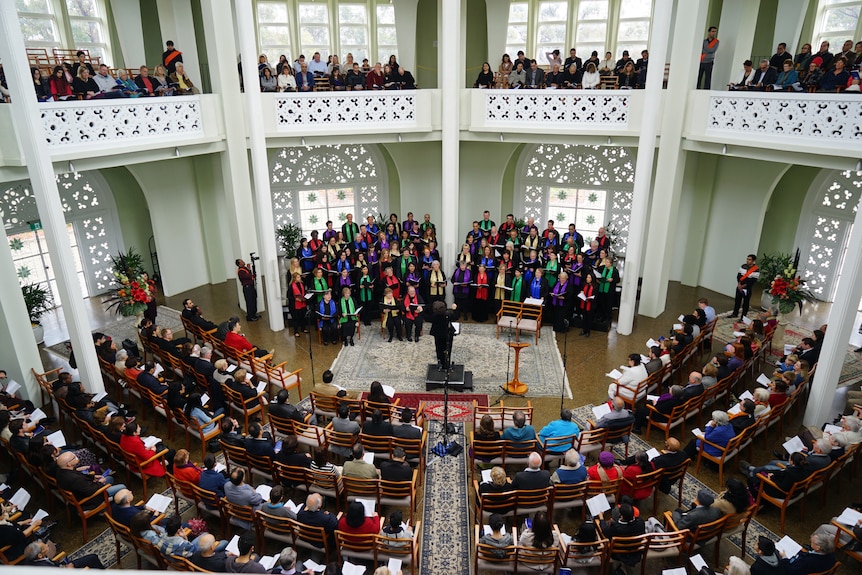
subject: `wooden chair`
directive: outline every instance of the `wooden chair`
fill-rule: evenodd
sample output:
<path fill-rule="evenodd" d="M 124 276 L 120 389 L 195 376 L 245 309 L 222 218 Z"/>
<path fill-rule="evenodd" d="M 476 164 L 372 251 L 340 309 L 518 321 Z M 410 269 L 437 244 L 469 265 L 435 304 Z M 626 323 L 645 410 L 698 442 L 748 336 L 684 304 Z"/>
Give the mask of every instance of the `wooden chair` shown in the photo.
<path fill-rule="evenodd" d="M 191 484 L 197 504 L 196 506 L 199 513 L 203 516 L 208 516 L 218 520 L 221 524 L 221 515 L 219 505 L 219 498 L 216 493 L 203 489 L 196 485 Z"/>
<path fill-rule="evenodd" d="M 166 471 L 165 479 L 169 489 L 171 489 L 173 495 L 175 506 L 175 510 L 178 515 L 180 514 L 179 505 L 179 500 L 182 499 L 194 506 L 197 506 L 197 500 L 193 486 L 194 484 L 188 481 L 180 479 L 171 473 Z"/>
<path fill-rule="evenodd" d="M 254 397 L 244 398 L 241 393 L 231 388 L 227 385 L 223 385 L 222 388 L 232 413 L 241 414 L 244 428 L 247 428 L 251 417 L 257 415 L 261 417 L 262 424 L 266 424 L 266 415 L 264 411 L 263 406 L 266 401 L 264 397 L 264 391 L 260 391 Z"/>
<path fill-rule="evenodd" d="M 726 516 L 722 537 L 726 538 L 732 535 L 741 534 L 741 556 L 745 558 L 747 531 L 751 520 L 759 508 L 755 505 L 751 505 L 749 508 L 742 512 Z M 716 565 L 718 562 L 718 558 L 716 558 Z"/>
<path fill-rule="evenodd" d="M 652 490 L 653 506 L 653 515 L 656 515 L 657 511 L 658 494 L 659 492 L 658 488 L 665 470 L 660 468 L 648 473 L 639 474 L 633 482 L 627 478 L 623 479 L 624 483 L 629 486 L 632 491 L 635 491 L 648 488 Z"/>
<path fill-rule="evenodd" d="M 335 531 L 336 549 L 339 561 L 350 560 L 353 564 L 360 561 L 369 562 L 376 562 L 375 545 L 378 534 L 353 534 L 338 530 Z"/>
<path fill-rule="evenodd" d="M 244 447 L 241 447 L 230 444 L 221 439 L 220 438 L 219 443 L 225 457 L 225 464 L 227 468 L 227 471 L 230 475 L 232 466 L 236 466 L 244 469 L 246 473 L 246 477 L 251 477 L 250 464 L 247 457 L 247 453 Z"/>
<path fill-rule="evenodd" d="M 692 553 L 697 549 L 702 549 L 710 544 L 715 543 L 716 547 L 715 551 L 716 555 L 715 563 L 717 564 L 721 538 L 727 516 L 723 516 L 712 522 L 699 525 L 690 536 L 690 544 L 688 552 Z M 679 531 L 673 520 L 672 515 L 670 511 L 664 512 L 666 531 Z"/>
<path fill-rule="evenodd" d="M 631 568 L 641 563 L 641 571 L 643 575 L 644 569 L 643 563 L 649 544 L 649 540 L 650 534 L 630 537 L 615 537 L 611 539 L 609 552 L 612 566 L 621 564 Z"/>
<path fill-rule="evenodd" d="M 303 467 L 292 466 L 286 465 L 278 461 L 273 462 L 276 475 L 276 480 L 286 487 L 292 488 L 295 493 L 298 489 L 303 492 L 303 498 L 308 491 L 307 476 L 307 468 Z"/>
<path fill-rule="evenodd" d="M 579 453 L 585 457 L 589 457 L 593 453 L 601 452 L 605 448 L 608 431 L 606 428 L 589 428 L 581 431 L 577 438 L 577 442 L 575 448 Z"/>
<path fill-rule="evenodd" d="M 558 510 L 563 509 L 572 509 L 581 508 L 581 518 L 583 519 L 585 508 L 586 494 L 588 486 L 586 482 L 574 484 L 557 483 L 552 486 L 551 507 L 550 513 L 552 518 L 554 513 Z"/>
<path fill-rule="evenodd" d="M 599 575 L 606 573 L 610 558 L 610 543 L 608 539 L 601 538 L 594 542 L 582 542 L 570 541 L 566 543 L 561 536 L 559 542 L 560 554 L 559 567 L 565 567 L 577 571 L 595 572 Z"/>
<path fill-rule="evenodd" d="M 517 324 L 516 333 L 516 338 L 520 338 L 521 331 L 532 332 L 537 342 L 541 335 L 542 319 L 543 308 L 539 306 L 527 304 L 523 304 L 520 318 Z"/>
<path fill-rule="evenodd" d="M 324 428 L 318 426 L 296 421 L 292 422 L 293 433 L 296 437 L 299 445 L 307 447 L 311 452 L 316 449 L 325 449 L 327 445 L 326 433 Z"/>
<path fill-rule="evenodd" d="M 609 449 L 613 451 L 617 445 L 624 445 L 624 456 L 628 459 L 629 451 L 630 437 L 632 433 L 634 423 L 633 421 L 627 425 L 619 426 L 613 426 L 605 428 L 607 433 L 605 440 L 605 444 L 603 449 Z M 590 426 L 595 427 L 594 423 L 590 421 Z"/>
<path fill-rule="evenodd" d="M 688 544 L 691 534 L 689 530 L 685 530 L 651 534 L 649 538 L 649 543 L 643 564 L 642 573 L 647 561 L 655 559 L 662 559 L 664 560 L 676 557 L 677 565 L 682 565 L 685 559 L 685 555 L 688 549 Z"/>
<path fill-rule="evenodd" d="M 510 465 L 527 465 L 530 453 L 537 449 L 537 441 L 519 442 L 512 442 L 505 440 L 494 440 L 488 441 L 475 438 L 475 434 L 471 432 L 470 443 L 472 447 L 471 454 L 471 469 L 475 469 L 476 462 L 503 466 Z"/>
<path fill-rule="evenodd" d="M 307 472 L 307 481 L 309 493 L 318 493 L 325 497 L 329 498 L 335 502 L 338 509 L 340 509 L 342 500 L 343 490 L 343 483 L 341 479 L 334 474 L 321 472 L 310 469 Z"/>
<path fill-rule="evenodd" d="M 521 312 L 524 306 L 519 302 L 509 301 L 507 300 L 502 302 L 501 308 L 496 315 L 497 322 L 496 325 L 496 338 L 499 339 L 499 335 L 500 329 L 513 329 L 517 331 L 517 325 L 521 318 Z"/>
<path fill-rule="evenodd" d="M 414 526 L 413 531 L 413 537 L 410 539 L 394 539 L 382 536 L 378 536 L 375 541 L 375 554 L 379 562 L 387 562 L 393 558 L 401 560 L 403 566 L 409 565 L 411 570 L 411 575 L 415 575 L 418 564 L 418 556 L 420 543 L 421 522 L 417 522 Z"/>
<path fill-rule="evenodd" d="M 319 527 L 306 525 L 297 521 L 288 519 L 289 522 L 293 529 L 293 546 L 295 549 L 299 547 L 315 552 L 322 552 L 327 563 L 331 560 L 332 550 L 330 547 L 329 539 L 323 527 Z"/>
<path fill-rule="evenodd" d="M 552 574 L 557 572 L 558 565 L 560 558 L 559 553 L 559 549 L 556 545 L 546 548 L 541 548 L 522 546 L 519 545 L 517 549 L 517 560 L 518 572 L 523 572 L 530 573 L 535 572 L 550 571 Z M 559 540 L 560 536 L 559 528 L 555 525 L 553 528 L 555 540 Z"/>
<path fill-rule="evenodd" d="M 360 412 L 360 400 L 351 398 L 321 395 L 311 391 L 309 394 L 312 408 L 312 412 L 318 416 L 318 418 L 332 419 L 337 416 L 337 412 L 338 408 L 341 403 L 347 403 L 350 407 L 350 413 L 357 414 Z"/>
<path fill-rule="evenodd" d="M 600 480 L 586 480 L 587 488 L 585 495 L 585 499 L 588 499 L 600 493 L 604 493 L 611 504 L 615 503 L 619 496 L 621 486 L 623 481 L 622 476 L 615 479 L 610 479 L 606 481 Z"/>
<path fill-rule="evenodd" d="M 803 518 L 805 498 L 809 484 L 813 476 L 794 483 L 788 491 L 784 491 L 768 478 L 763 475 L 758 476 L 760 483 L 757 499 L 757 506 L 759 507 L 767 503 L 780 509 L 780 525 L 781 533 L 785 533 L 785 521 L 787 508 L 794 503 L 800 502 L 800 517 Z M 766 491 L 767 485 L 780 494 L 779 496 L 770 495 Z"/>
<path fill-rule="evenodd" d="M 251 529 L 254 524 L 255 509 L 251 507 L 238 505 L 230 502 L 226 497 L 219 500 L 220 509 L 222 517 L 222 528 L 225 535 L 229 535 L 232 531 L 231 526 L 244 530 Z"/>
<path fill-rule="evenodd" d="M 11 544 L 0 547 L 0 563 L 7 565 L 17 565 L 24 561 L 25 557 L 24 553 L 20 554 L 19 556 L 15 557 L 9 555 L 12 546 Z M 34 526 L 29 526 L 23 530 L 23 534 L 29 539 L 38 528 L 39 527 Z M 64 552 L 57 555 L 53 560 L 56 561 L 60 560 L 65 556 L 65 552 Z M 15 516 L 20 518 L 20 512 Z"/>
<path fill-rule="evenodd" d="M 358 441 L 358 436 L 345 432 L 339 432 L 332 429 L 331 423 L 324 428 L 325 437 L 327 448 L 330 452 L 333 452 L 333 448 L 343 453 L 349 453 L 352 449 L 353 445 Z"/>
<path fill-rule="evenodd" d="M 379 488 L 378 503 L 382 506 L 407 508 L 409 511 L 409 522 L 413 522 L 414 511 L 417 506 L 418 501 L 417 497 L 418 491 L 417 487 L 420 483 L 422 475 L 418 469 L 414 469 L 412 477 L 410 481 L 394 481 L 380 480 L 378 484 Z"/>
<path fill-rule="evenodd" d="M 255 530 L 258 535 L 261 555 L 265 554 L 265 549 L 266 539 L 271 539 L 280 543 L 279 547 L 293 544 L 293 535 L 294 529 L 290 521 L 286 518 L 278 516 L 274 516 L 266 513 L 262 510 L 256 510 L 253 516 L 254 520 Z"/>
<path fill-rule="evenodd" d="M 59 489 L 67 505 L 67 523 L 71 525 L 71 520 L 70 509 L 74 509 L 77 513 L 81 521 L 83 530 L 83 543 L 87 543 L 88 539 L 88 520 L 92 518 L 103 514 L 110 507 L 107 492 L 109 485 L 105 485 L 84 499 L 77 499 L 71 491 Z M 90 506 L 91 501 L 98 504 Z"/>
<path fill-rule="evenodd" d="M 838 521 L 832 520 L 831 524 L 837 529 L 834 541 L 834 546 L 836 551 L 840 551 L 844 553 L 845 557 L 852 559 L 859 563 L 862 563 L 862 551 L 859 546 L 862 542 L 855 535 L 852 528 L 842 524 Z M 846 539 L 849 538 L 849 543 L 843 543 L 842 538 Z"/>
<path fill-rule="evenodd" d="M 169 451 L 167 448 L 155 453 L 143 461 L 135 455 L 122 450 L 125 463 L 126 461 L 127 474 L 134 475 L 141 479 L 142 485 L 143 497 L 147 499 L 147 485 L 149 480 L 160 476 L 151 475 L 144 470 L 144 467 L 154 462 L 159 462 L 162 467 L 165 465 L 164 458 Z"/>
<path fill-rule="evenodd" d="M 117 565 L 121 565 L 122 555 L 121 545 L 124 543 L 129 547 L 134 549 L 134 545 L 131 536 L 130 528 L 114 520 L 108 512 L 105 517 L 108 522 L 111 531 L 114 537 L 115 545 L 116 561 Z M 137 564 L 137 568 L 141 570 L 141 556 L 135 553 Z"/>
<path fill-rule="evenodd" d="M 650 414 L 648 420 L 645 440 L 650 438 L 651 428 L 655 427 L 665 432 L 665 440 L 670 436 L 670 431 L 675 427 L 680 426 L 683 434 L 685 431 L 685 421 L 696 407 L 700 407 L 701 397 L 694 397 L 684 403 L 674 407 L 669 415 L 660 414 L 656 408 L 650 404 L 646 406 Z M 654 416 L 662 418 L 666 418 L 666 421 L 657 421 Z"/>
<path fill-rule="evenodd" d="M 50 410 L 49 416 L 54 415 L 53 386 L 53 382 L 57 380 L 57 376 L 64 369 L 62 367 L 42 373 L 40 373 L 31 367 L 31 371 L 39 386 L 41 403 L 43 407 L 49 406 Z M 63 419 L 60 424 L 64 423 Z M 61 418 L 63 416 L 58 413 Z M 57 408 L 59 410 L 59 404 Z"/>
<path fill-rule="evenodd" d="M 570 449 L 575 449 L 579 442 L 579 436 L 575 434 L 557 437 L 550 437 L 541 442 L 541 449 L 540 453 L 543 453 L 543 460 L 545 464 L 555 461 L 563 460 L 566 452 Z"/>
<path fill-rule="evenodd" d="M 615 75 L 602 75 L 600 78 L 600 89 L 609 90 L 614 90 L 618 89 L 618 77 Z"/>
<path fill-rule="evenodd" d="M 662 479 L 662 481 L 672 486 L 678 482 L 678 506 L 682 507 L 682 496 L 684 483 L 690 461 L 691 460 L 687 459 L 675 467 L 664 468 L 664 473 Z"/>
<path fill-rule="evenodd" d="M 280 389 L 284 389 L 289 391 L 295 388 L 300 399 L 302 398 L 301 377 L 302 368 L 294 371 L 289 371 L 286 367 L 286 361 L 274 366 L 264 363 L 266 377 L 270 384 L 270 388 L 274 386 Z M 257 369 L 259 361 L 256 357 L 253 361 Z"/>
<path fill-rule="evenodd" d="M 474 525 L 474 540 L 476 548 L 474 555 L 474 573 L 487 572 L 500 572 L 515 573 L 517 565 L 517 544 L 505 547 L 501 547 L 480 543 L 480 525 Z M 512 529 L 513 537 L 513 541 L 517 543 L 517 528 L 513 526 Z"/>
<path fill-rule="evenodd" d="M 726 462 L 730 461 L 740 454 L 742 449 L 751 443 L 753 434 L 756 429 L 756 424 L 747 428 L 737 435 L 730 439 L 726 445 L 722 446 L 710 441 L 704 437 L 700 437 L 700 447 L 698 453 L 697 462 L 695 470 L 695 474 L 699 474 L 701 461 L 705 459 L 717 465 L 719 469 L 719 484 L 724 486 L 723 477 L 724 466 Z M 712 455 L 706 451 L 707 445 L 719 451 L 719 455 Z"/>

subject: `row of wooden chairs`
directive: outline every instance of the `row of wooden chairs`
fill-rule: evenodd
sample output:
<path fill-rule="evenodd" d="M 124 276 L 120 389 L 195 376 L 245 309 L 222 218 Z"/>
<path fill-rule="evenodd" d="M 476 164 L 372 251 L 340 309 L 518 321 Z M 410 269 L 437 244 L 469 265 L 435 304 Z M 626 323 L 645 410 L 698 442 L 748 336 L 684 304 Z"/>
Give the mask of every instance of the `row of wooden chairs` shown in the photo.
<path fill-rule="evenodd" d="M 496 315 L 496 338 L 499 339 L 499 334 L 501 329 L 511 329 L 515 331 L 517 341 L 520 337 L 521 331 L 532 332 L 537 340 L 540 339 L 542 323 L 542 307 L 535 305 L 515 301 L 505 300 Z"/>
<path fill-rule="evenodd" d="M 519 411 L 523 413 L 525 417 L 526 424 L 532 425 L 533 419 L 533 409 L 531 401 L 527 400 L 526 405 L 522 406 L 506 406 L 502 400 L 497 405 L 491 406 L 480 406 L 475 399 L 473 402 L 473 428 L 474 430 L 479 428 L 482 418 L 486 415 L 490 416 L 494 422 L 494 428 L 501 432 L 510 427 L 514 427 L 514 423 L 513 419 L 515 412 Z"/>

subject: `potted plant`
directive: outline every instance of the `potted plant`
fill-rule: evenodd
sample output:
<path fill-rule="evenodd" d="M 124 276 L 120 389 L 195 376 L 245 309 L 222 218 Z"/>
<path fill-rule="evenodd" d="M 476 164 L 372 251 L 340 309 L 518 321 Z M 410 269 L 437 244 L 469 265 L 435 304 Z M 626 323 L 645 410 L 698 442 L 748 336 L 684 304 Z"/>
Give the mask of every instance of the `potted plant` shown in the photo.
<path fill-rule="evenodd" d="M 778 276 L 782 275 L 786 269 L 790 268 L 793 260 L 792 255 L 779 252 L 762 254 L 757 263 L 759 270 L 759 276 L 758 283 L 763 287 L 761 306 L 765 310 L 772 308 L 773 299 L 770 290 L 773 280 Z"/>
<path fill-rule="evenodd" d="M 33 331 L 37 344 L 43 343 L 44 339 L 44 329 L 40 322 L 41 317 L 48 311 L 53 308 L 53 296 L 49 289 L 40 284 L 33 283 L 33 284 L 22 285 L 21 289 Z"/>
<path fill-rule="evenodd" d="M 289 223 L 276 228 L 275 232 L 277 244 L 282 255 L 292 258 L 299 246 L 302 235 L 302 231 L 301 227 L 295 224 Z"/>
<path fill-rule="evenodd" d="M 106 311 L 113 309 L 119 314 L 125 317 L 142 316 L 154 294 L 154 287 L 153 282 L 144 276 L 143 259 L 131 247 L 126 254 L 121 252 L 117 257 L 111 257 L 112 263 L 112 273 L 117 287 L 110 296 L 102 302 L 107 304 Z"/>

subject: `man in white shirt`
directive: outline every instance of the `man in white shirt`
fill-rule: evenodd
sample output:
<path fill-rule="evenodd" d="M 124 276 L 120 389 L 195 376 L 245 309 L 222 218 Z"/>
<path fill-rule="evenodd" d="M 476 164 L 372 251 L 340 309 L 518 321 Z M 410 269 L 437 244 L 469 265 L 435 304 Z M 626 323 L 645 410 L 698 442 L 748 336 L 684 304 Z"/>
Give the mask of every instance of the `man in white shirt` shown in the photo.
<path fill-rule="evenodd" d="M 315 77 L 320 76 L 326 75 L 326 63 L 322 62 L 320 52 L 315 52 L 311 61 L 309 64 L 308 69 Z"/>
<path fill-rule="evenodd" d="M 98 72 L 93 78 L 99 88 L 100 92 L 110 94 L 114 93 L 118 95 L 122 94 L 122 92 L 114 89 L 117 87 L 116 79 L 112 77 L 106 64 L 101 64 Z"/>

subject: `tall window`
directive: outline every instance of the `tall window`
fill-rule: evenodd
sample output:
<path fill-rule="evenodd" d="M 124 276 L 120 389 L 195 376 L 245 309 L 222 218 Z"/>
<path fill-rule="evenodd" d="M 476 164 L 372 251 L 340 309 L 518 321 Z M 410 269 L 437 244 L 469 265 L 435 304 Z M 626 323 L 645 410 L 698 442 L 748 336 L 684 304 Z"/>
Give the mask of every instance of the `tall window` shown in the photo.
<path fill-rule="evenodd" d="M 515 195 L 515 213 L 524 217 L 533 217 L 539 226 L 543 228 L 548 220 L 554 220 L 556 229 L 566 231 L 569 224 L 574 223 L 577 229 L 589 242 L 601 227 L 610 225 L 609 233 L 615 237 L 614 252 L 623 257 L 626 251 L 634 175 L 634 156 L 627 148 L 619 147 L 540 144 L 525 149 L 520 160 Z"/>
<path fill-rule="evenodd" d="M 324 62 L 331 52 L 330 45 L 329 14 L 328 5 L 323 3 L 300 3 L 298 7 L 300 40 L 301 49 L 309 61 L 314 53 L 319 51 Z"/>
<path fill-rule="evenodd" d="M 52 48 L 85 49 L 89 51 L 92 57 L 101 57 L 103 62 L 110 62 L 110 47 L 104 0 L 15 0 L 22 32 L 27 47 L 47 48 L 50 57 Z"/>
<path fill-rule="evenodd" d="M 269 62 L 273 65 L 278 62 L 278 58 L 283 54 L 292 60 L 299 56 L 290 54 L 290 37 L 287 6 L 284 2 L 270 2 L 259 0 L 257 5 L 258 32 L 260 53 L 265 54 Z"/>
<path fill-rule="evenodd" d="M 545 64 L 545 54 L 556 49 L 560 50 L 563 58 L 567 57 L 569 48 L 577 48 L 579 57 L 586 59 L 594 49 L 601 57 L 608 50 L 618 59 L 623 50 L 628 50 L 634 58 L 648 45 L 653 0 L 519 0 L 510 3 L 507 37 L 507 51 L 513 58 L 518 50 L 524 50 L 527 55 Z"/>
<path fill-rule="evenodd" d="M 346 220 L 346 214 L 352 213 L 356 222 L 363 223 L 368 215 L 376 216 L 387 211 L 388 187 L 385 165 L 373 146 L 359 144 L 284 148 L 272 152 L 270 162 L 271 167 L 274 223 L 277 227 L 287 223 L 298 223 L 306 236 L 313 230 L 324 231 L 326 221 L 331 220 L 337 230 Z"/>
<path fill-rule="evenodd" d="M 835 53 L 840 52 L 844 42 L 849 39 L 855 42 L 862 33 L 862 22 L 859 21 L 862 14 L 862 0 L 819 0 L 819 4 L 815 24 L 815 34 L 813 51 L 817 51 L 820 43 L 825 40 L 830 42 L 830 52 Z"/>
<path fill-rule="evenodd" d="M 398 53 L 397 46 L 397 36 L 395 22 L 395 10 L 393 4 L 378 4 L 376 8 L 377 20 L 377 61 L 383 62 L 387 62 L 389 55 Z"/>
<path fill-rule="evenodd" d="M 342 4 L 338 5 L 339 23 L 340 55 L 345 57 L 347 53 L 352 53 L 355 61 L 361 62 L 363 58 L 368 58 L 369 49 L 368 26 L 368 12 L 366 4 Z"/>

